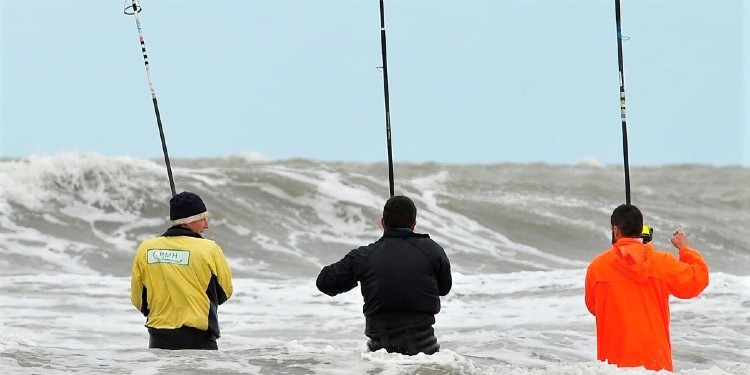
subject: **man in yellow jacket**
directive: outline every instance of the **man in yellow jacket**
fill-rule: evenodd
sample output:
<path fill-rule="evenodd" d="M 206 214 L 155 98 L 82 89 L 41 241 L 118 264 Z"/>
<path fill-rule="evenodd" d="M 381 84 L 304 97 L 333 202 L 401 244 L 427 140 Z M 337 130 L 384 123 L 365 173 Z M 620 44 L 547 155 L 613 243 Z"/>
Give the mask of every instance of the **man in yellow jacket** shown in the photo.
<path fill-rule="evenodd" d="M 642 214 L 634 205 L 621 205 L 614 210 L 611 217 L 613 247 L 596 257 L 588 267 L 585 283 L 585 303 L 588 309 L 596 318 L 597 348 L 597 358 L 620 367 L 644 367 L 651 370 L 673 370 L 669 325 L 670 320 L 669 295 L 679 298 L 691 298 L 700 294 L 709 283 L 709 268 L 699 252 L 689 247 L 687 238 L 681 230 L 675 231 L 670 238 L 672 245 L 678 249 L 679 259 L 669 253 L 655 250 L 652 243 L 644 244 L 644 230 Z"/>
<path fill-rule="evenodd" d="M 220 246 L 212 240 L 205 239 L 200 235 L 209 228 L 207 207 L 197 193 L 181 192 L 170 199 L 170 218 L 172 226 L 161 236 L 143 241 L 136 251 L 131 274 L 131 303 L 147 317 L 146 324 L 149 334 L 149 348 L 172 349 L 197 349 L 218 350 L 216 339 L 220 337 L 217 307 L 229 299 L 233 291 L 231 270 Z"/>

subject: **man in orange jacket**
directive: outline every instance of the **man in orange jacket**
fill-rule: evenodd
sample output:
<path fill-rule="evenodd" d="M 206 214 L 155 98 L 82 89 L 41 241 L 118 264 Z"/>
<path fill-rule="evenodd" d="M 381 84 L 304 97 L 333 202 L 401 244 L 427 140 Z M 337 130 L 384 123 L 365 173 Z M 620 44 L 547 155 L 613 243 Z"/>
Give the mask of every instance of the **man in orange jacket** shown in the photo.
<path fill-rule="evenodd" d="M 652 243 L 644 244 L 641 235 L 643 228 L 643 216 L 637 207 L 623 204 L 616 208 L 611 215 L 613 247 L 595 258 L 588 267 L 585 283 L 585 302 L 588 309 L 596 318 L 597 346 L 597 358 L 620 367 L 644 367 L 651 370 L 673 370 L 669 325 L 670 320 L 669 295 L 686 299 L 699 295 L 708 284 L 708 266 L 698 251 L 689 247 L 687 237 L 679 229 L 670 236 L 671 243 L 679 250 L 679 260 L 669 253 L 655 250 Z"/>

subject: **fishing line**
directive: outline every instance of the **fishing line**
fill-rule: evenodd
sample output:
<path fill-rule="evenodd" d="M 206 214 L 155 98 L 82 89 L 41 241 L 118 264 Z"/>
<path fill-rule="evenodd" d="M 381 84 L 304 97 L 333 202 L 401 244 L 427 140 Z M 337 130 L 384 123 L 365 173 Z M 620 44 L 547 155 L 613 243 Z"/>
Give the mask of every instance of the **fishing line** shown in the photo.
<path fill-rule="evenodd" d="M 620 92 L 620 103 L 621 115 L 622 133 L 623 149 L 624 171 L 625 183 L 626 203 L 631 204 L 630 180 L 628 150 L 627 125 L 625 90 L 624 77 L 622 39 L 623 41 L 621 26 L 620 0 L 615 0 L 616 25 L 617 29 L 618 57 Z"/>
<path fill-rule="evenodd" d="M 385 111 L 387 144 L 389 176 L 390 196 L 394 197 L 394 174 L 393 169 L 392 146 L 390 114 L 389 97 L 388 75 L 387 64 L 386 41 L 386 35 L 384 9 L 384 0 L 380 0 L 380 12 L 381 34 L 382 70 L 383 74 L 384 92 Z"/>
<path fill-rule="evenodd" d="M 159 111 L 156 93 L 154 87 L 147 55 L 146 51 L 145 42 L 138 14 L 142 11 L 142 7 L 137 4 L 136 0 L 132 0 L 132 4 L 125 7 L 124 12 L 125 14 L 134 16 L 138 32 L 149 87 L 151 94 L 154 109 L 158 127 L 166 166 L 171 190 L 173 196 L 176 195 L 175 185 L 169 158 L 162 124 Z"/>

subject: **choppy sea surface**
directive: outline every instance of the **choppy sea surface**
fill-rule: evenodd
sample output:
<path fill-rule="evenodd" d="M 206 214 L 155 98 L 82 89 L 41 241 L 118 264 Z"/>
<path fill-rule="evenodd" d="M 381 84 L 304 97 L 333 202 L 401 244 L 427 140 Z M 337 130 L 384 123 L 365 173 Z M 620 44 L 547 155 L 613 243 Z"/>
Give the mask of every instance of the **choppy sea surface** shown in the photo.
<path fill-rule="evenodd" d="M 129 303 L 129 274 L 134 250 L 141 240 L 161 233 L 168 225 L 169 184 L 163 163 L 153 160 L 72 153 L 0 160 L 0 374 L 558 374 L 651 374 L 642 368 L 621 369 L 597 361 L 594 320 L 583 303 L 583 284 L 587 262 L 609 247 L 609 214 L 625 198 L 622 166 L 522 164 L 464 165 L 428 163 L 395 165 L 396 193 L 412 197 L 418 206 L 417 231 L 428 233 L 444 247 L 453 265 L 454 288 L 444 301 L 435 328 L 442 350 L 433 356 L 406 356 L 366 350 L 359 288 L 331 299 L 315 289 L 315 277 L 322 266 L 336 261 L 354 247 L 374 241 L 380 236 L 379 218 L 389 193 L 387 165 L 301 160 L 265 161 L 242 155 L 219 158 L 172 160 L 176 189 L 200 193 L 213 215 L 207 235 L 223 247 L 235 274 L 235 295 L 218 310 L 223 335 L 217 351 L 167 351 L 147 349 L 148 337 L 141 314 Z M 656 248 L 674 252 L 667 235 L 678 227 L 687 233 L 691 246 L 703 253 L 711 269 L 710 284 L 701 296 L 688 300 L 673 299 L 671 331 L 676 374 L 750 374 L 750 168 L 698 165 L 631 167 L 632 199 L 655 229 Z"/>

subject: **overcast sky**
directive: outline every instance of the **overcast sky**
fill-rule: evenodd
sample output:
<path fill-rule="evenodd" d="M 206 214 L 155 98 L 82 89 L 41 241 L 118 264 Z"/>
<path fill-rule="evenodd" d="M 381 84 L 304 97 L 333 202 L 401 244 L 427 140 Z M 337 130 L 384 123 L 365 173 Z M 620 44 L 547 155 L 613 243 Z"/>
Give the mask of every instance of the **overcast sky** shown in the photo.
<path fill-rule="evenodd" d="M 517 162 L 577 163 L 589 159 L 606 164 L 623 163 L 614 0 L 385 0 L 393 151 L 394 161 L 472 163 Z M 170 157 L 202 157 L 258 153 L 272 160 L 299 157 L 321 160 L 379 161 L 387 158 L 380 36 L 379 2 L 375 0 L 236 0 L 232 1 L 142 0 L 140 16 Z M 155 158 L 163 156 L 134 17 L 122 14 L 127 1 L 79 0 L 0 0 L 2 37 L 0 157 L 15 157 L 73 151 Z M 622 0 L 625 72 L 630 162 L 635 165 L 700 163 L 750 166 L 750 108 L 749 39 L 750 7 L 741 0 Z"/>

